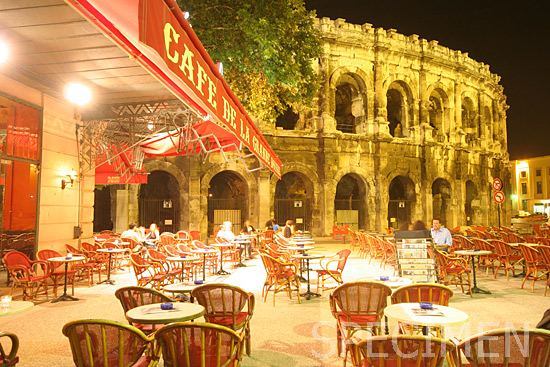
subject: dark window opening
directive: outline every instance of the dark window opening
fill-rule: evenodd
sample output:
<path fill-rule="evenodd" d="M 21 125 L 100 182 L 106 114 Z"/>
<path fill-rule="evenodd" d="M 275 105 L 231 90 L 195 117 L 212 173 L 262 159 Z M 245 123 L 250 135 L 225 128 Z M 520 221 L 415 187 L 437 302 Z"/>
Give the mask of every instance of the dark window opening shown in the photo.
<path fill-rule="evenodd" d="M 278 116 L 276 120 L 276 127 L 282 127 L 284 131 L 285 130 L 294 130 L 296 126 L 296 124 L 299 119 L 299 115 L 294 112 L 291 107 L 287 107 L 287 108 L 284 113 Z"/>

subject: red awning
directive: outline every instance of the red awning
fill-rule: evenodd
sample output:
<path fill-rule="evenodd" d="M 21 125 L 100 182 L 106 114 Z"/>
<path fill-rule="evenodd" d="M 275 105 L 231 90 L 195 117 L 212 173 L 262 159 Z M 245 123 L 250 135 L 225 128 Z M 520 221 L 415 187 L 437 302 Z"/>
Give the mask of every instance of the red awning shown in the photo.
<path fill-rule="evenodd" d="M 133 159 L 134 151 L 125 146 L 120 149 L 112 145 L 110 149 L 114 157 L 108 161 L 106 157 L 98 157 L 96 161 L 98 165 L 95 170 L 95 185 L 116 184 L 136 184 L 147 183 L 147 179 L 148 175 L 145 169 L 139 164 L 137 169 Z"/>
<path fill-rule="evenodd" d="M 236 138 L 234 134 L 228 131 L 214 123 L 209 121 L 203 121 L 192 126 L 192 129 L 179 130 L 158 134 L 154 137 L 140 144 L 141 150 L 145 153 L 145 157 L 169 156 L 191 154 L 198 154 L 202 152 L 223 152 L 241 150 L 241 144 L 240 140 Z"/>
<path fill-rule="evenodd" d="M 253 122 L 218 71 L 174 0 L 64 0 L 78 10 L 84 17 L 97 26 L 110 38 L 160 81 L 182 101 L 187 104 L 202 118 L 210 119 L 224 127 L 246 146 L 259 160 L 281 178 L 281 162 Z"/>

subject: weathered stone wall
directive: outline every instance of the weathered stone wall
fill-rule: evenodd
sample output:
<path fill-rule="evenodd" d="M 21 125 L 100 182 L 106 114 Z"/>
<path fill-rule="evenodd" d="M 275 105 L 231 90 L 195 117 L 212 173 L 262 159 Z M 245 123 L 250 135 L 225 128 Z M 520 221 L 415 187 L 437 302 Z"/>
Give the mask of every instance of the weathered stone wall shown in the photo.
<path fill-rule="evenodd" d="M 323 18 L 317 22 L 323 36 L 323 54 L 316 64 L 322 79 L 321 88 L 312 108 L 301 115 L 293 130 L 276 128 L 275 123 L 258 122 L 263 134 L 283 162 L 282 174 L 294 174 L 304 182 L 311 217 L 310 230 L 317 235 L 328 235 L 336 221 L 335 199 L 342 177 L 351 177 L 359 188 L 362 212 L 360 227 L 379 230 L 388 226 L 391 212 L 403 202 L 411 221 L 422 220 L 429 223 L 437 207 L 443 207 L 447 228 L 469 223 L 484 225 L 497 223 L 497 208 L 492 198 L 491 182 L 496 177 L 509 181 L 506 133 L 506 102 L 499 76 L 490 72 L 489 66 L 469 58 L 467 53 L 440 46 L 437 41 L 428 41 L 415 35 L 405 36 L 392 29 L 373 28 L 370 24 L 356 25 L 347 23 L 342 19 L 333 20 Z M 248 191 L 249 218 L 260 228 L 274 213 L 275 194 L 279 179 L 265 170 L 250 172 L 239 162 L 225 163 L 220 156 L 213 154 L 204 162 L 195 162 L 183 169 L 189 180 L 182 195 L 182 224 L 189 229 L 200 229 L 204 236 L 207 228 L 208 190 L 212 178 L 219 172 L 229 170 L 246 183 Z M 407 199 L 390 200 L 392 180 L 400 182 Z M 509 203 L 503 206 L 502 221 L 509 222 Z M 257 164 L 248 161 L 250 168 Z"/>

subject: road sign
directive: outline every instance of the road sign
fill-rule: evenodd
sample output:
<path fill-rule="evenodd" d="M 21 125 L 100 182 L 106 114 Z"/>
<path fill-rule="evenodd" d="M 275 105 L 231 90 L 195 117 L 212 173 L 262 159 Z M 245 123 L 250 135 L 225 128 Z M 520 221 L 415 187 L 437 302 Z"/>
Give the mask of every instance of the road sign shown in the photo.
<path fill-rule="evenodd" d="M 494 198 L 495 202 L 499 204 L 503 203 L 505 199 L 505 196 L 503 192 L 501 191 L 497 191 L 496 193 L 495 191 Z"/>
<path fill-rule="evenodd" d="M 496 191 L 500 191 L 502 188 L 502 182 L 499 178 L 495 178 L 492 184 L 493 189 Z"/>

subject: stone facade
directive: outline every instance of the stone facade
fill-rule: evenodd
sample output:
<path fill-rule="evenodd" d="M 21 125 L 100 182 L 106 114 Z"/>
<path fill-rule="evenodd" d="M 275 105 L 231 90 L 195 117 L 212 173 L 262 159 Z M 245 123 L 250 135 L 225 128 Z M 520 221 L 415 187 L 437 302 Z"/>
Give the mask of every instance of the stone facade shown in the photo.
<path fill-rule="evenodd" d="M 373 28 L 370 24 L 358 25 L 346 23 L 343 19 L 322 18 L 317 21 L 323 37 L 323 54 L 316 63 L 322 82 L 314 107 L 293 118 L 288 116 L 276 122 L 258 122 L 260 129 L 283 163 L 282 181 L 266 170 L 248 172 L 240 162 L 225 163 L 219 155 L 212 155 L 205 161 L 182 157 L 145 161 L 147 171 L 163 170 L 177 177 L 180 187 L 180 229 L 200 230 L 203 236 L 213 228 L 210 204 L 220 209 L 223 201 L 235 200 L 241 211 L 241 222 L 248 218 L 261 229 L 267 219 L 276 216 L 279 223 L 292 218 L 301 227 L 321 236 L 329 234 L 334 224 L 353 223 L 360 228 L 378 230 L 391 226 L 397 227 L 405 221 L 430 221 L 434 215 L 442 217 L 447 227 L 470 224 L 497 224 L 497 207 L 492 198 L 491 182 L 496 176 L 509 183 L 506 131 L 506 99 L 498 76 L 490 72 L 488 65 L 473 60 L 464 52 L 452 50 L 414 35 L 405 36 L 392 29 Z M 501 218 L 509 218 L 509 204 L 502 206 Z M 224 178 L 213 184 L 215 176 Z"/>

